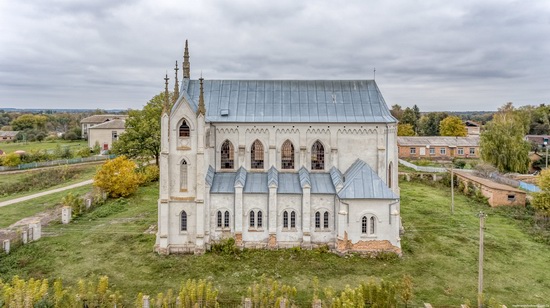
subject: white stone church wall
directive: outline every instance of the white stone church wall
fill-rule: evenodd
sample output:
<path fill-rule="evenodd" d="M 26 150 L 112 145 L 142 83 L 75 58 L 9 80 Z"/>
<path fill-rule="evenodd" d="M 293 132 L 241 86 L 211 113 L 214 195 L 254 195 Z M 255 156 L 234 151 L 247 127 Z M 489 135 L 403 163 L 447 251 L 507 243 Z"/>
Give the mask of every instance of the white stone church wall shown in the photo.
<path fill-rule="evenodd" d="M 333 244 L 336 237 L 335 202 L 335 195 L 313 194 L 311 196 L 311 204 L 312 208 L 310 222 L 311 220 L 311 240 L 313 244 L 323 245 L 324 244 Z M 319 210 L 321 217 L 321 228 L 316 230 L 315 225 L 315 213 Z M 324 214 L 325 210 L 329 212 L 329 228 L 327 229 L 324 228 Z"/>
<path fill-rule="evenodd" d="M 400 247 L 399 236 L 399 222 L 396 216 L 390 215 L 390 204 L 394 202 L 390 200 L 345 200 L 346 203 L 349 203 L 348 224 L 347 228 L 348 238 L 353 244 L 359 242 L 357 241 L 387 240 L 394 246 Z M 374 215 L 376 218 L 375 234 L 369 234 L 370 232 L 366 234 L 362 234 L 362 217 L 367 216 L 369 225 L 370 223 L 370 217 Z M 395 209 L 395 205 L 393 205 L 391 209 Z"/>
<path fill-rule="evenodd" d="M 279 194 L 277 198 L 277 240 L 280 248 L 297 246 L 301 244 L 303 235 L 302 228 L 302 195 L 292 194 Z M 288 211 L 288 224 L 289 228 L 283 228 L 283 215 L 284 211 Z M 290 228 L 291 224 L 291 213 L 293 210 L 296 214 L 296 228 Z"/>
<path fill-rule="evenodd" d="M 268 224 L 269 220 L 268 211 L 268 194 L 253 194 L 245 193 L 243 196 L 243 216 L 242 223 L 243 221 L 242 231 L 243 229 L 242 237 L 245 247 L 253 247 L 262 246 L 257 243 L 265 242 L 266 245 L 269 234 L 268 231 Z M 257 223 L 257 212 L 262 210 L 262 228 L 250 227 L 250 211 L 254 211 L 255 215 L 255 223 Z"/>
<path fill-rule="evenodd" d="M 168 228 L 169 244 L 171 246 L 171 250 L 183 252 L 193 252 L 196 236 L 195 232 L 196 228 L 196 223 L 195 202 L 189 202 L 171 201 L 169 208 L 169 224 Z M 181 231 L 181 212 L 186 210 L 187 216 L 187 231 Z"/>
<path fill-rule="evenodd" d="M 210 215 L 210 219 L 211 231 L 210 229 L 211 240 L 215 241 L 219 241 L 226 238 L 233 236 L 234 230 L 234 194 L 210 194 L 210 207 L 211 211 Z M 229 211 L 230 215 L 230 228 L 223 228 L 223 215 L 225 211 Z M 219 228 L 217 224 L 217 214 L 218 210 L 222 212 L 222 228 Z"/>

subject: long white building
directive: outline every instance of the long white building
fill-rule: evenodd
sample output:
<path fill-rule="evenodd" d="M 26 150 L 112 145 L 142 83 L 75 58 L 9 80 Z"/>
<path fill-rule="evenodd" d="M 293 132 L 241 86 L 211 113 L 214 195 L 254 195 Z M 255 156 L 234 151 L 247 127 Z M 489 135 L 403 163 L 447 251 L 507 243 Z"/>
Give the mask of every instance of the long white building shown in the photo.
<path fill-rule="evenodd" d="M 158 231 L 155 249 L 160 253 L 203 253 L 211 243 L 233 237 L 239 247 L 275 249 L 298 246 L 308 248 L 326 245 L 339 253 L 390 251 L 400 253 L 400 220 L 397 169 L 396 119 L 392 117 L 377 85 L 374 80 L 202 80 L 191 80 L 188 48 L 186 44 L 183 66 L 183 80 L 176 88 L 178 97 L 173 107 L 162 115 L 160 196 L 158 202 Z"/>

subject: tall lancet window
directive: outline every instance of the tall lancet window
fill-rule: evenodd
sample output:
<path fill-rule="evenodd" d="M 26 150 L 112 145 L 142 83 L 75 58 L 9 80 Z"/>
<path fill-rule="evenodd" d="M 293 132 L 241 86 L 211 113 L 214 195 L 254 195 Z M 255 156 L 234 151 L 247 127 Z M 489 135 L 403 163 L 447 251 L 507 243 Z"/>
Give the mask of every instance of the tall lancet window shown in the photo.
<path fill-rule="evenodd" d="M 180 127 L 179 128 L 179 137 L 189 137 L 190 135 L 190 129 L 186 121 L 187 120 L 182 120 L 182 123 Z"/>
<path fill-rule="evenodd" d="M 254 169 L 263 169 L 264 167 L 264 152 L 263 145 L 259 140 L 255 140 L 251 148 L 251 168 Z"/>
<path fill-rule="evenodd" d="M 180 182 L 180 189 L 183 190 L 187 190 L 188 186 L 188 165 L 186 161 L 187 160 L 182 160 L 181 166 L 180 169 L 180 177 L 181 175 Z"/>
<path fill-rule="evenodd" d="M 291 140 L 286 140 L 283 144 L 281 150 L 281 168 L 284 169 L 294 169 L 294 149 L 293 144 L 289 141 Z"/>
<path fill-rule="evenodd" d="M 324 147 L 320 141 L 316 141 L 313 145 L 312 147 L 311 154 L 311 169 L 314 170 L 324 170 L 324 162 L 325 164 L 324 155 Z"/>
<path fill-rule="evenodd" d="M 229 140 L 227 140 L 222 144 L 221 151 L 221 169 L 233 169 L 234 167 L 234 148 L 232 144 Z"/>

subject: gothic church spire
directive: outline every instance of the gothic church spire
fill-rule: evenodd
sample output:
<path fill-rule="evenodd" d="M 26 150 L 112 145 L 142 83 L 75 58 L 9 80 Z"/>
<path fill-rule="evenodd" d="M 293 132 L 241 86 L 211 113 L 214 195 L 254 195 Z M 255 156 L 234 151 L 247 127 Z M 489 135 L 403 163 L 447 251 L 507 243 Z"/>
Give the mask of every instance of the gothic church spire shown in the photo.
<path fill-rule="evenodd" d="M 169 103 L 170 105 L 169 98 L 168 83 L 169 79 L 166 72 L 166 74 L 164 79 L 165 81 L 165 101 L 163 107 L 163 114 L 168 112 L 169 108 Z"/>
<path fill-rule="evenodd" d="M 188 44 L 188 40 L 186 40 L 185 43 L 184 56 L 184 60 L 182 65 L 183 71 L 183 78 L 190 78 L 190 68 L 189 55 Z"/>
<path fill-rule="evenodd" d="M 179 68 L 178 67 L 178 63 L 176 60 L 175 69 L 174 67 L 175 73 L 175 81 L 173 97 L 173 102 L 171 103 L 175 104 L 175 103 L 179 97 L 179 89 L 178 72 Z"/>
<path fill-rule="evenodd" d="M 206 111 L 204 99 L 203 80 L 204 80 L 201 75 L 200 82 L 200 87 L 199 102 L 197 112 L 197 116 L 201 115 L 205 116 Z"/>

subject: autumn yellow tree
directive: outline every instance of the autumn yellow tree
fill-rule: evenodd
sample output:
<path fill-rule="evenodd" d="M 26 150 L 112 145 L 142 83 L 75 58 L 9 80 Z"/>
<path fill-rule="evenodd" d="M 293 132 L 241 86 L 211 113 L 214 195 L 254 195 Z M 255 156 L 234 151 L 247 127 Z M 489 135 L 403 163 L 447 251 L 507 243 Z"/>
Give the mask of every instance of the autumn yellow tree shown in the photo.
<path fill-rule="evenodd" d="M 94 178 L 94 185 L 107 193 L 111 197 L 115 198 L 128 196 L 134 193 L 137 189 L 139 185 L 143 180 L 143 176 L 136 171 L 137 165 L 132 161 L 124 156 L 120 156 L 108 161 L 99 169 Z"/>
<path fill-rule="evenodd" d="M 440 122 L 440 126 L 439 130 L 441 136 L 467 136 L 467 130 L 465 126 L 460 118 L 456 116 L 449 116 L 444 119 Z"/>
<path fill-rule="evenodd" d="M 410 124 L 398 124 L 398 128 L 397 135 L 400 136 L 414 136 L 415 134 L 413 126 Z"/>

